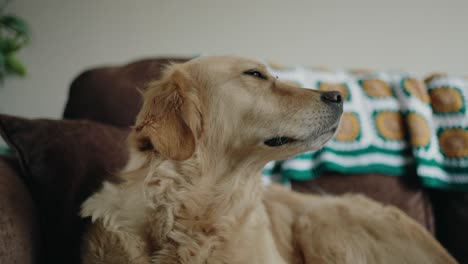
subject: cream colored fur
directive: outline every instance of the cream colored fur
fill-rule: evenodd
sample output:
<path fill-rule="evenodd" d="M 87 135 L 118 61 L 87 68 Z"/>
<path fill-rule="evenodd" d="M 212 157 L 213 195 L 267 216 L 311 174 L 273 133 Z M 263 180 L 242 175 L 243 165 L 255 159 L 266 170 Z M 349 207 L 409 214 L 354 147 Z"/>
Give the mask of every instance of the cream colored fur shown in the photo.
<path fill-rule="evenodd" d="M 318 263 L 456 263 L 428 232 L 396 208 L 385 206 L 359 195 L 347 195 L 340 197 L 298 194 L 274 185 L 266 187 L 261 184 L 260 172 L 267 161 L 287 158 L 305 151 L 319 148 L 332 137 L 340 119 L 342 108 L 322 101 L 320 92 L 298 88 L 282 82 L 267 73 L 264 66 L 254 61 L 235 57 L 205 57 L 169 67 L 161 80 L 150 84 L 144 95 L 144 104 L 129 138 L 130 158 L 127 165 L 118 176 L 122 181 L 118 184 L 108 182 L 82 205 L 82 217 L 91 217 L 93 223 L 85 235 L 82 246 L 83 263 L 159 263 Z M 296 140 L 285 145 L 273 147 L 263 144 L 266 140 L 279 136 L 286 136 Z M 258 71 L 264 78 L 260 78 L 252 71 Z"/>

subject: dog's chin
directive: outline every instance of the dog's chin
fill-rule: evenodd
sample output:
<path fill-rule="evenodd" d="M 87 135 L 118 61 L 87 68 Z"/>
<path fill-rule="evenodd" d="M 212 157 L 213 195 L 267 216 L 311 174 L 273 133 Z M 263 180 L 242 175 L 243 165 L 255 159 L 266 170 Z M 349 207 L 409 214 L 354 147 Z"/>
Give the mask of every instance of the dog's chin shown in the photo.
<path fill-rule="evenodd" d="M 314 136 L 309 138 L 303 142 L 303 146 L 305 149 L 305 151 L 310 151 L 317 150 L 321 148 L 334 136 L 336 132 L 336 128 L 333 129 L 322 133 L 317 136 Z"/>

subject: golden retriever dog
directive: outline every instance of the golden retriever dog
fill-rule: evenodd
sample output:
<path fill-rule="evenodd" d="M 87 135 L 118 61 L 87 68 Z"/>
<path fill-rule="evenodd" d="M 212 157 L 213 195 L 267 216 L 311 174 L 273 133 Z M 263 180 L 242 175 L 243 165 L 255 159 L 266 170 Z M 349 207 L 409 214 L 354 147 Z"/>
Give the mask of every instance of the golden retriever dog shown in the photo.
<path fill-rule="evenodd" d="M 181 64 L 170 65 L 160 80 L 150 83 L 144 94 L 144 103 L 129 137 L 130 158 L 127 165 L 118 175 L 119 183 L 105 182 L 102 188 L 83 203 L 81 215 L 92 219 L 92 224 L 85 235 L 82 247 L 82 256 L 84 264 L 107 263 L 169 264 L 174 263 L 301 263 L 320 264 L 324 263 L 373 264 L 434 263 L 447 264 L 456 262 L 426 230 L 395 207 L 382 205 L 360 195 L 326 196 L 299 194 L 275 185 L 265 186 L 261 180 L 261 170 L 268 161 L 288 158 L 303 152 L 320 148 L 333 136 L 339 124 L 343 106 L 341 95 L 334 91 L 322 92 L 294 87 L 270 75 L 263 64 L 247 59 L 227 57 L 203 57 Z"/>

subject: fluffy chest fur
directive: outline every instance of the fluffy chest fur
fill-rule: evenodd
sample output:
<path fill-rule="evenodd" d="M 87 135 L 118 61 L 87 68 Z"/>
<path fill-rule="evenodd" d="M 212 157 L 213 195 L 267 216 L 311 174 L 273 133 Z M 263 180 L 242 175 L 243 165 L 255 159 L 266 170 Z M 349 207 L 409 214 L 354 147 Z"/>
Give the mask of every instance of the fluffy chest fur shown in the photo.
<path fill-rule="evenodd" d="M 124 250 L 133 263 L 284 263 L 275 246 L 271 231 L 271 224 L 261 199 L 263 188 L 260 184 L 252 184 L 253 178 L 243 178 L 246 182 L 221 182 L 215 186 L 202 178 L 185 178 L 176 172 L 178 169 L 170 164 L 164 164 L 154 171 L 148 170 L 146 178 L 135 176 L 134 180 L 121 184 L 106 183 L 101 191 L 92 196 L 83 206 L 83 215 L 89 215 L 101 225 L 102 232 L 110 232 L 114 238 L 111 243 L 121 244 L 117 248 Z M 246 187 L 226 190 L 223 186 L 231 186 L 234 184 Z M 96 252 L 88 249 L 87 252 Z M 106 241 L 107 245 L 112 241 Z"/>
<path fill-rule="evenodd" d="M 153 216 L 148 224 L 150 230 L 149 235 L 149 239 L 153 245 L 156 244 L 153 250 L 154 254 L 152 257 L 155 263 L 283 263 L 275 248 L 274 242 L 269 229 L 269 221 L 262 206 L 250 209 L 250 211 L 239 217 L 222 216 L 216 221 L 196 217 L 194 218 L 187 217 L 183 214 L 175 214 L 166 218 L 166 220 L 174 218 L 172 224 L 168 221 L 162 222 L 157 222 Z"/>

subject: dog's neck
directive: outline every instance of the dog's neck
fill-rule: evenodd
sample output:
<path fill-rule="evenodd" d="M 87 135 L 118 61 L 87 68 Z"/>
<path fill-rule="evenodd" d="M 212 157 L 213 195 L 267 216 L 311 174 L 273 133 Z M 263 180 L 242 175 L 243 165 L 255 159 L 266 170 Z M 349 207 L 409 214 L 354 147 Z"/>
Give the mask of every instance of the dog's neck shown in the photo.
<path fill-rule="evenodd" d="M 224 160 L 220 158 L 199 156 L 195 154 L 191 159 L 182 161 L 159 160 L 145 163 L 146 176 L 145 181 L 146 196 L 155 207 L 170 205 L 175 214 L 182 214 L 185 219 L 204 219 L 212 221 L 228 216 L 233 217 L 243 217 L 248 211 L 261 204 L 263 189 L 260 173 L 262 165 L 240 161 Z"/>

